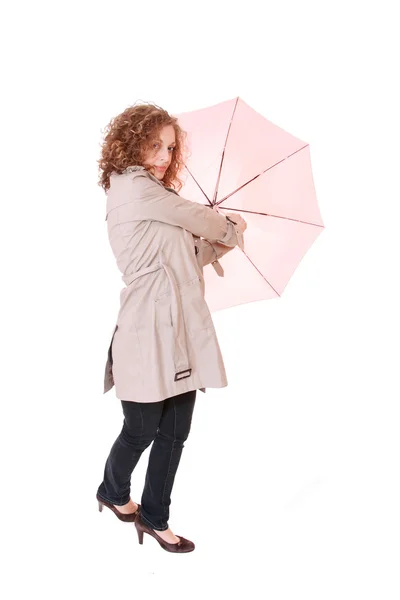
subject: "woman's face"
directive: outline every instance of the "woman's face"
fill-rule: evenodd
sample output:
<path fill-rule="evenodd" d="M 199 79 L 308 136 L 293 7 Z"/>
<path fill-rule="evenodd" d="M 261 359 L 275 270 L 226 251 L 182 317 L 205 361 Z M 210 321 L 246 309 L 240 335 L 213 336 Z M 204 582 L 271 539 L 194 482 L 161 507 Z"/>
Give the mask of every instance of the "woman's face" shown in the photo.
<path fill-rule="evenodd" d="M 166 171 L 170 164 L 172 159 L 173 150 L 176 144 L 174 127 L 171 125 L 163 127 L 156 139 L 152 140 L 152 146 L 146 154 L 143 161 L 145 167 L 151 167 L 149 170 L 154 176 L 160 180 L 162 180 Z"/>

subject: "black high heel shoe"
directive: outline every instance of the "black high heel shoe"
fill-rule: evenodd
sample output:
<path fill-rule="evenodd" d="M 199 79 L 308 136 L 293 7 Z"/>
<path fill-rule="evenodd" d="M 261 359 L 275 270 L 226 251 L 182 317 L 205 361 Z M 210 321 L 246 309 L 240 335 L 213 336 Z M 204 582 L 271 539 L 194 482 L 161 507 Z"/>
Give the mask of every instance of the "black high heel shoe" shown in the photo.
<path fill-rule="evenodd" d="M 114 512 L 114 513 L 121 521 L 126 522 L 134 522 L 139 512 L 141 504 L 138 504 L 138 509 L 134 513 L 124 514 L 119 511 L 114 505 L 106 501 L 101 498 L 96 493 L 96 498 L 98 501 L 99 512 L 102 512 L 103 506 L 107 507 Z"/>
<path fill-rule="evenodd" d="M 154 530 L 146 526 L 141 519 L 139 513 L 137 518 L 135 521 L 135 526 L 138 534 L 139 544 L 143 545 L 143 538 L 144 532 L 151 536 L 155 538 L 163 549 L 169 552 L 178 553 L 185 553 L 193 551 L 195 548 L 195 544 L 191 541 L 181 536 L 178 536 L 180 541 L 177 543 L 167 543 L 160 537 L 157 534 Z"/>

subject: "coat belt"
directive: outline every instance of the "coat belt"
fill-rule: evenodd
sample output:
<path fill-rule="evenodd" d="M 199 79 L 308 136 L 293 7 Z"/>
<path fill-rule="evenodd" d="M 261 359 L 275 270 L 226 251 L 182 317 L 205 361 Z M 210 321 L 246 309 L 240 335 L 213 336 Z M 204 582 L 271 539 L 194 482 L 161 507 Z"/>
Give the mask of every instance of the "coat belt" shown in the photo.
<path fill-rule="evenodd" d="M 174 382 L 191 376 L 192 369 L 190 368 L 189 363 L 186 334 L 183 317 L 183 313 L 180 292 L 175 277 L 170 267 L 162 261 L 160 261 L 150 266 L 143 268 L 129 275 L 122 276 L 122 279 L 127 286 L 140 277 L 157 271 L 163 268 L 169 280 L 171 291 L 171 306 L 172 324 L 174 332 L 174 351 L 175 373 Z"/>

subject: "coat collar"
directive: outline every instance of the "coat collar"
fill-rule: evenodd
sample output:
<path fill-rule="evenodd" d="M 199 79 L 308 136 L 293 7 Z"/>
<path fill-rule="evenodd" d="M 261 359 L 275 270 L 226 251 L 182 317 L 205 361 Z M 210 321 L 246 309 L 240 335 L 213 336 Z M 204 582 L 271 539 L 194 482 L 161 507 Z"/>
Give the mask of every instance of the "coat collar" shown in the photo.
<path fill-rule="evenodd" d="M 158 179 L 154 176 L 142 166 L 136 165 L 131 165 L 126 168 L 123 172 L 123 174 L 126 173 L 130 173 L 140 171 L 144 171 L 144 172 L 149 178 L 168 191 L 170 191 L 178 195 L 179 195 L 174 188 L 166 187 L 163 182 Z"/>
<path fill-rule="evenodd" d="M 123 173 L 129 173 L 137 171 L 144 171 L 147 176 L 154 181 L 163 187 L 165 187 L 163 183 L 158 179 L 154 176 L 142 166 L 136 165 L 131 165 L 126 168 Z"/>
<path fill-rule="evenodd" d="M 164 189 L 177 195 L 179 195 L 175 189 L 164 186 L 163 182 L 159 180 L 145 169 L 144 167 L 137 165 L 131 165 L 126 168 L 121 175 L 134 172 L 141 172 L 143 171 L 145 175 Z M 117 193 L 110 194 L 110 190 L 107 194 L 106 215 L 105 220 L 107 220 L 109 212 L 113 209 L 126 202 L 123 195 L 121 196 Z M 113 172 L 110 177 L 114 177 L 117 175 Z"/>

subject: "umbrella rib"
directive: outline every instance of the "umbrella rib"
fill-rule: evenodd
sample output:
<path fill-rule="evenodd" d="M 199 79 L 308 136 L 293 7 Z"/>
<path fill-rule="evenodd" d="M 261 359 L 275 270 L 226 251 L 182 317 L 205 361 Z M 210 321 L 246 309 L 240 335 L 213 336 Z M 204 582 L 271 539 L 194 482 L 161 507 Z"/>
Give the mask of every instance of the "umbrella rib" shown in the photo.
<path fill-rule="evenodd" d="M 303 224 L 312 225 L 312 226 L 324 228 L 324 225 L 322 225 L 301 220 L 283 216 L 270 214 L 266 213 L 261 213 L 259 212 L 235 208 L 223 207 L 223 210 L 240 212 L 252 214 L 256 215 L 265 216 L 298 222 Z"/>
<path fill-rule="evenodd" d="M 225 151 L 227 144 L 230 131 L 233 120 L 236 110 L 239 99 L 237 96 L 236 101 L 232 115 L 229 125 L 225 142 L 221 159 L 220 167 L 216 184 L 213 200 L 213 204 L 215 205 L 218 192 L 223 163 L 225 154 Z"/>
<path fill-rule="evenodd" d="M 218 200 L 217 205 L 221 204 L 223 202 L 246 186 L 253 181 L 262 175 L 282 162 L 286 160 L 294 155 L 300 151 L 308 147 L 309 145 L 310 144 L 306 144 L 306 145 L 301 148 L 300 148 L 288 156 L 279 161 L 261 173 L 257 175 L 247 182 L 229 194 L 219 201 Z"/>
<path fill-rule="evenodd" d="M 273 290 L 277 295 L 279 298 L 280 296 L 280 294 L 278 292 L 266 278 L 256 266 L 243 249 L 242 251 L 243 253 L 249 261 L 258 272 L 265 281 Z"/>
<path fill-rule="evenodd" d="M 212 205 L 212 204 L 208 197 L 204 191 L 187 166 L 185 165 L 186 168 L 190 175 L 201 191 L 207 200 L 210 205 L 211 207 Z"/>

